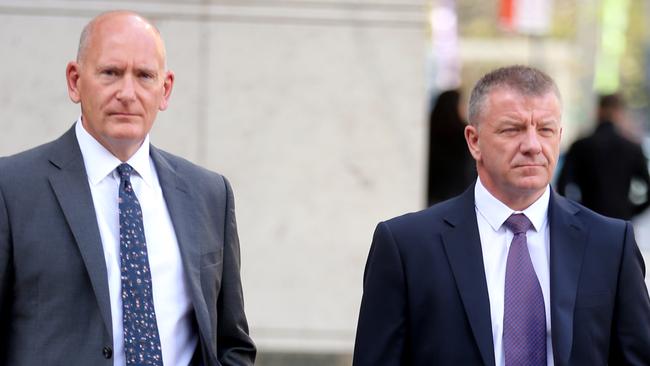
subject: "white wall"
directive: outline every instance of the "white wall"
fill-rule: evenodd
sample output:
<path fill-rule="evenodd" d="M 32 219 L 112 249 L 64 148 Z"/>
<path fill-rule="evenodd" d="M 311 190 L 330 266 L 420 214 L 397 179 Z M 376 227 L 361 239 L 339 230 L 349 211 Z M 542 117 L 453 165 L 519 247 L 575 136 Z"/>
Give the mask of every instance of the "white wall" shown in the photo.
<path fill-rule="evenodd" d="M 64 132 L 78 116 L 79 110 L 67 97 L 64 74 L 66 63 L 74 58 L 81 28 L 93 15 L 105 10 L 126 7 L 153 18 L 166 39 L 169 65 L 177 75 L 169 110 L 160 114 L 151 137 L 154 144 L 228 176 L 235 190 L 242 254 L 244 291 L 252 334 L 262 351 L 317 352 L 351 352 L 361 291 L 362 273 L 374 226 L 380 220 L 422 207 L 426 100 L 425 94 L 426 12 L 425 1 L 274 0 L 204 1 L 0 1 L 0 45 L 4 50 L 0 78 L 0 155 L 10 154 L 52 139 Z"/>

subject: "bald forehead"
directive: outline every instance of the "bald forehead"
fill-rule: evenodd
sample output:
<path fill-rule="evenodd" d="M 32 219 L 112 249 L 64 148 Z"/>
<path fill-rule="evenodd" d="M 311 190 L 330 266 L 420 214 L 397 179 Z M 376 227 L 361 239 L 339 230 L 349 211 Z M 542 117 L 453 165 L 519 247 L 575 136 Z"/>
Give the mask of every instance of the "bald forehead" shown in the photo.
<path fill-rule="evenodd" d="M 136 13 L 129 11 L 109 11 L 101 14 L 92 19 L 84 28 L 81 34 L 77 55 L 77 62 L 82 63 L 85 56 L 90 45 L 95 41 L 96 37 L 100 37 L 104 34 L 129 27 L 133 29 L 141 29 L 151 34 L 159 49 L 164 63 L 166 62 L 166 54 L 163 40 L 158 29 L 148 20 Z"/>
<path fill-rule="evenodd" d="M 158 30 L 150 21 L 136 13 L 128 11 L 114 11 L 100 14 L 92 20 L 88 24 L 91 29 L 96 27 L 116 25 L 121 26 L 128 23 L 134 26 L 138 26 L 151 32 L 159 38 L 160 34 Z"/>

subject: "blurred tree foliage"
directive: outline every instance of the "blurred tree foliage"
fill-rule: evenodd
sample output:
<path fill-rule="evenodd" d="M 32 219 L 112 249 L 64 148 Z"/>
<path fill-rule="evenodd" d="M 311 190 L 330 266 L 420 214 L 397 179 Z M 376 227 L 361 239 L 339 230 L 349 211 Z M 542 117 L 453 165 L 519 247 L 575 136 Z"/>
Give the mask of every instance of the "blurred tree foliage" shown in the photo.
<path fill-rule="evenodd" d="M 630 107 L 637 110 L 642 109 L 647 109 L 648 105 L 648 100 L 650 96 L 648 82 L 648 62 L 647 58 L 650 45 L 648 27 L 647 29 L 648 4 L 647 0 L 630 0 L 629 21 L 627 32 L 627 43 L 625 48 L 625 52 L 621 61 L 621 91 L 629 103 Z"/>
<path fill-rule="evenodd" d="M 650 0 L 629 0 L 629 20 L 624 54 L 620 65 L 621 91 L 629 102 L 630 107 L 643 117 L 644 123 L 649 124 L 650 118 L 650 32 L 647 21 L 650 17 Z M 462 38 L 524 38 L 528 36 L 511 33 L 500 28 L 498 23 L 499 1 L 457 0 L 458 22 L 459 33 Z M 598 0 L 589 1 L 567 0 L 554 0 L 551 29 L 546 38 L 566 40 L 575 42 L 579 41 L 577 28 L 581 23 L 578 18 L 579 12 L 592 11 L 602 3 Z M 594 37 L 600 37 L 600 29 L 586 30 L 592 32 Z M 584 71 L 593 73 L 594 70 Z"/>
<path fill-rule="evenodd" d="M 520 36 L 500 29 L 498 22 L 499 6 L 499 1 L 457 0 L 457 5 L 459 21 L 459 30 L 461 37 L 494 38 L 508 36 Z M 553 11 L 551 29 L 547 37 L 556 38 L 572 38 L 576 32 L 576 21 L 578 5 L 576 0 L 555 0 L 553 4 Z"/>

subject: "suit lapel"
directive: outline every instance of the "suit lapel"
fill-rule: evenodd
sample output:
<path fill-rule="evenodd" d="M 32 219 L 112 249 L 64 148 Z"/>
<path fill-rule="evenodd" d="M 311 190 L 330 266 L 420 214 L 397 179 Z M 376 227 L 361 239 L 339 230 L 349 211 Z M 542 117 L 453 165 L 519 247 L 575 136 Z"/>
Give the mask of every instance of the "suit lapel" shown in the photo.
<path fill-rule="evenodd" d="M 577 208 L 571 205 L 563 198 L 552 192 L 549 207 L 550 251 L 550 277 L 552 337 L 555 365 L 568 365 L 573 341 L 573 317 L 577 293 L 579 276 L 584 254 L 586 238 L 586 231 L 581 222 L 576 218 Z"/>
<path fill-rule="evenodd" d="M 474 336 L 483 359 L 484 364 L 493 366 L 495 362 L 489 300 L 483 262 L 481 246 L 474 206 L 474 186 L 472 185 L 464 194 L 459 197 L 459 202 L 450 213 L 446 216 L 445 220 L 450 227 L 448 231 L 442 234 L 443 241 L 448 260 Z"/>
<path fill-rule="evenodd" d="M 50 162 L 58 169 L 49 176 L 49 181 L 78 246 L 92 285 L 106 329 L 112 338 L 112 327 L 110 301 L 106 266 L 101 238 L 96 220 L 96 216 L 84 163 L 75 134 L 73 127 L 60 138 L 54 142 L 55 146 Z"/>
<path fill-rule="evenodd" d="M 200 260 L 201 256 L 200 243 L 205 242 L 199 235 L 200 231 L 195 228 L 202 223 L 194 205 L 196 198 L 191 195 L 188 183 L 170 162 L 159 150 L 151 146 L 150 153 L 156 168 L 163 194 L 177 239 L 183 264 L 187 278 L 201 339 L 208 344 L 213 342 L 209 328 L 210 318 L 207 306 L 203 298 L 201 286 Z M 202 347 L 210 353 L 211 347 Z"/>

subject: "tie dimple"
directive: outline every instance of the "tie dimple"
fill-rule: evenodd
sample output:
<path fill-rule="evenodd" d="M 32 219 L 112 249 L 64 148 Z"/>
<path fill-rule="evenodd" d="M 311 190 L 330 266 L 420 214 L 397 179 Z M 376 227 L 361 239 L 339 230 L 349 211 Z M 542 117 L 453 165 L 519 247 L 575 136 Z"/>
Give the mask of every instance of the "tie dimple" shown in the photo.
<path fill-rule="evenodd" d="M 512 214 L 504 224 L 514 234 L 507 258 L 506 271 L 504 305 L 504 321 L 503 338 L 505 361 L 505 366 L 517 366 L 521 365 L 534 366 L 543 366 L 547 365 L 546 356 L 546 321 L 543 294 L 531 260 L 527 244 L 526 232 L 533 227 L 528 218 L 522 214 Z"/>
<path fill-rule="evenodd" d="M 124 347 L 127 366 L 163 365 L 161 348 L 153 300 L 152 285 L 141 207 L 133 189 L 130 180 L 133 169 L 129 164 L 122 164 L 116 168 L 120 177 L 119 196 L 120 256 L 121 284 L 121 292 L 123 312 Z"/>
<path fill-rule="evenodd" d="M 513 214 L 505 221 L 504 225 L 515 234 L 519 234 L 524 233 L 524 234 L 533 227 L 529 219 L 523 214 Z"/>

